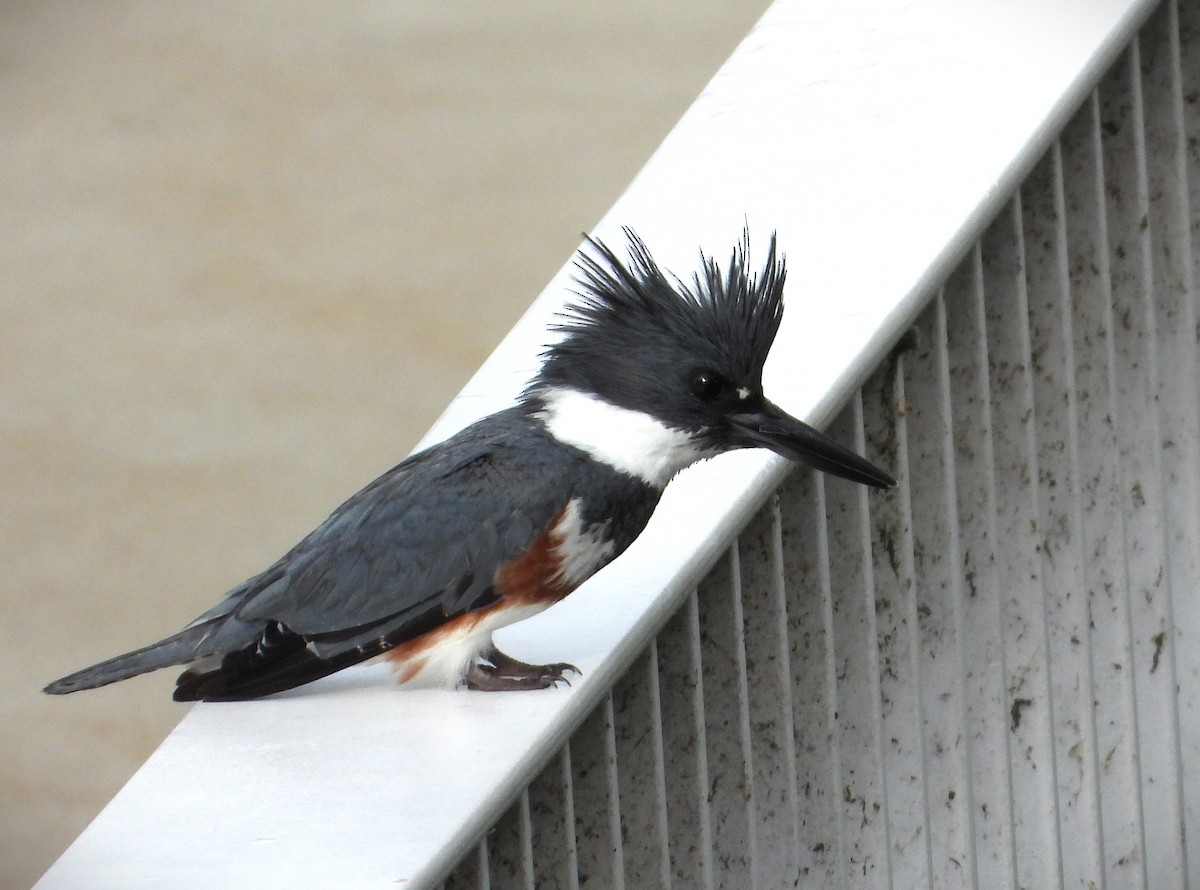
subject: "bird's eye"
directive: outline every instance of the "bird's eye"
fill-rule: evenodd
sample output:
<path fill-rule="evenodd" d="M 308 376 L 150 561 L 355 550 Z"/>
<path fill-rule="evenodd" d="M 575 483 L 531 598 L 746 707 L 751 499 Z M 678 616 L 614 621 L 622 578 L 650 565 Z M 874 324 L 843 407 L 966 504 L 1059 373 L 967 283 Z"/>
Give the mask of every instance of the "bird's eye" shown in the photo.
<path fill-rule="evenodd" d="M 727 381 L 719 374 L 709 371 L 699 371 L 692 379 L 691 387 L 694 395 L 703 402 L 710 402 L 721 396 L 727 390 Z"/>

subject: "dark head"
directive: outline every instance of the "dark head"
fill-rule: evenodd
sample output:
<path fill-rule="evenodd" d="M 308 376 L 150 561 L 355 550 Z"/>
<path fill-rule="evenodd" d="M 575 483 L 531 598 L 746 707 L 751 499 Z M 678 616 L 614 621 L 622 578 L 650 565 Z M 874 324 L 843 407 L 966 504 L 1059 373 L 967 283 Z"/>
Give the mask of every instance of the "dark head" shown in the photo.
<path fill-rule="evenodd" d="M 628 265 L 601 241 L 587 238 L 591 252 L 582 251 L 577 261 L 581 290 L 556 329 L 563 337 L 546 351 L 543 368 L 524 396 L 558 437 L 649 480 L 661 483 L 693 461 L 738 448 L 763 447 L 826 472 L 875 487 L 890 487 L 895 481 L 886 473 L 801 421 L 789 416 L 764 397 L 761 380 L 764 365 L 782 319 L 785 261 L 777 254 L 774 234 L 761 274 L 749 269 L 748 235 L 735 247 L 727 268 L 701 253 L 701 268 L 689 283 L 663 272 L 635 232 L 625 229 L 630 244 Z"/>

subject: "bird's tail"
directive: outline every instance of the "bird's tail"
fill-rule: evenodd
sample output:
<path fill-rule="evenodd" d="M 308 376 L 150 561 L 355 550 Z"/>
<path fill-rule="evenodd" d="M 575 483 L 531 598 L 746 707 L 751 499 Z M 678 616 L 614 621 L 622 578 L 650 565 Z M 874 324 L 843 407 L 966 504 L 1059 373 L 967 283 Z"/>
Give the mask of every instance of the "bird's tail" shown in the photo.
<path fill-rule="evenodd" d="M 200 648 L 212 630 L 212 622 L 206 621 L 186 628 L 182 631 L 161 641 L 88 667 L 53 682 L 44 688 L 44 692 L 57 695 L 98 687 L 161 668 L 190 662 L 205 653 Z"/>

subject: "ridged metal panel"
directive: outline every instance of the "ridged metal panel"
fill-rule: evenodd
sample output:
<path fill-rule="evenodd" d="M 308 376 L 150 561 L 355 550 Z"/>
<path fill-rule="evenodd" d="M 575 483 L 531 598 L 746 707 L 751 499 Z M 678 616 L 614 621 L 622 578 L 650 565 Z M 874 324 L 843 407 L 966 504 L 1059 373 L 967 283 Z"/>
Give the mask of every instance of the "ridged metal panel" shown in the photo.
<path fill-rule="evenodd" d="M 771 498 L 611 694 L 445 884 L 451 888 L 662 887 L 1200 887 L 1200 369 L 1197 316 L 1200 245 L 1200 3 L 1158 9 L 905 337 L 833 424 L 832 432 L 895 471 L 901 485 L 885 495 L 798 471 Z"/>

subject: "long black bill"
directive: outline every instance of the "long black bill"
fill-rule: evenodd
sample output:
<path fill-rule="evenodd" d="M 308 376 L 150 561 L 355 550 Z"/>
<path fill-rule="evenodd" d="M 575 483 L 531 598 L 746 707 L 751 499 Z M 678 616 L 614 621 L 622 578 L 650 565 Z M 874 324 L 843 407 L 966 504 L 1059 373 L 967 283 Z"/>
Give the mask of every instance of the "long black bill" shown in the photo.
<path fill-rule="evenodd" d="M 760 410 L 733 415 L 729 418 L 745 447 L 765 447 L 791 460 L 804 463 L 818 470 L 855 482 L 878 488 L 892 488 L 897 481 L 889 474 L 818 430 L 787 414 L 769 401 L 764 401 Z"/>

